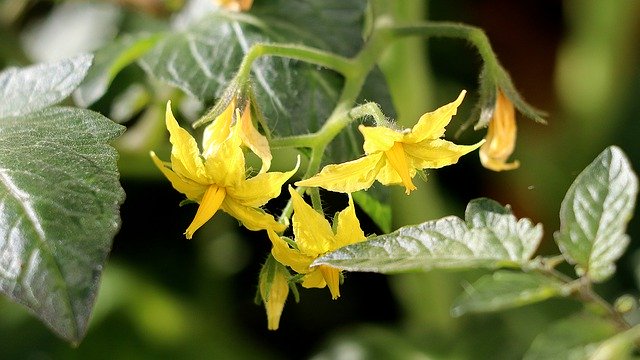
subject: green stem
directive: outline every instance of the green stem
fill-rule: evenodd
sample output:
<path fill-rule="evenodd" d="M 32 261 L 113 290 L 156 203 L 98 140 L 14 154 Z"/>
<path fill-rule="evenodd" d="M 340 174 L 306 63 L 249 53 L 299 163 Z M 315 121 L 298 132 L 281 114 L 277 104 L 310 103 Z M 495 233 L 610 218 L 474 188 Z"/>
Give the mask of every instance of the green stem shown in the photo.
<path fill-rule="evenodd" d="M 490 43 L 488 38 L 483 30 L 477 27 L 459 23 L 447 22 L 429 22 L 403 26 L 396 26 L 391 29 L 391 33 L 396 37 L 416 36 L 429 37 L 442 37 L 457 38 L 466 40 L 476 47 L 486 66 L 490 71 L 499 68 L 499 63 Z"/>
<path fill-rule="evenodd" d="M 262 56 L 275 56 L 298 60 L 328 68 L 344 75 L 351 72 L 354 66 L 350 60 L 344 57 L 332 53 L 317 49 L 300 45 L 278 44 L 270 44 L 258 43 L 253 45 L 245 55 L 237 73 L 237 79 L 242 83 L 248 79 L 253 62 L 258 58 Z"/>
<path fill-rule="evenodd" d="M 605 300 L 593 290 L 591 283 L 588 278 L 583 277 L 576 280 L 553 268 L 556 264 L 551 265 L 543 260 L 539 265 L 533 269 L 549 277 L 554 278 L 566 285 L 572 290 L 571 294 L 575 299 L 587 304 L 593 305 L 606 313 L 608 318 L 612 321 L 622 330 L 627 330 L 631 327 L 622 314 L 615 310 L 614 306 Z"/>

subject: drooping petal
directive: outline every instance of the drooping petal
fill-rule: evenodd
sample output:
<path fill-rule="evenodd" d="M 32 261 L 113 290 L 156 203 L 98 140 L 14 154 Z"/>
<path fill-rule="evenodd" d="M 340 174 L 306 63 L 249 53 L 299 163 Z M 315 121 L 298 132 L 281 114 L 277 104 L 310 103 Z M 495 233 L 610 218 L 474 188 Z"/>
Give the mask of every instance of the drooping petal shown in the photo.
<path fill-rule="evenodd" d="M 388 151 L 394 144 L 394 143 L 403 139 L 403 134 L 392 129 L 383 126 L 369 127 L 361 125 L 357 128 L 363 134 L 364 140 L 363 148 L 366 154 L 372 154 L 378 152 Z"/>
<path fill-rule="evenodd" d="M 320 254 L 330 251 L 333 240 L 333 232 L 329 223 L 324 217 L 305 202 L 303 198 L 290 186 L 289 190 L 293 207 L 293 216 L 292 218 L 294 237 L 299 250 L 304 254 L 315 258 Z"/>
<path fill-rule="evenodd" d="M 298 169 L 300 163 L 299 158 L 295 168 L 288 172 L 275 172 L 261 173 L 252 178 L 244 181 L 240 181 L 238 184 L 227 189 L 229 195 L 242 205 L 252 207 L 259 207 L 265 204 L 270 200 L 279 196 L 283 185 L 288 180 L 295 174 Z"/>
<path fill-rule="evenodd" d="M 204 194 L 209 185 L 198 183 L 188 178 L 181 177 L 168 167 L 166 163 L 162 162 L 152 150 L 150 155 L 154 163 L 158 168 L 169 180 L 174 188 L 178 191 L 183 194 L 189 199 L 193 201 L 199 202 Z"/>
<path fill-rule="evenodd" d="M 339 284 L 340 286 L 340 270 L 331 267 L 327 265 L 319 265 L 318 269 L 322 275 L 331 293 L 333 300 L 337 299 L 340 295 Z"/>
<path fill-rule="evenodd" d="M 226 109 L 221 114 L 217 116 L 215 120 L 205 127 L 203 134 L 203 155 L 205 158 L 209 157 L 213 153 L 217 152 L 218 147 L 229 137 L 235 108 L 235 98 L 230 101 L 230 102 Z"/>
<path fill-rule="evenodd" d="M 484 142 L 484 140 L 472 145 L 457 145 L 444 139 L 437 139 L 433 140 L 425 140 L 416 144 L 404 144 L 406 154 L 410 157 L 412 164 L 416 169 L 435 168 L 439 168 L 457 163 L 460 157 L 480 147 Z"/>
<path fill-rule="evenodd" d="M 323 275 L 318 268 L 314 268 L 303 277 L 302 286 L 306 288 L 323 288 L 327 285 L 323 276 Z"/>
<path fill-rule="evenodd" d="M 402 143 L 394 143 L 394 145 L 388 150 L 384 152 L 386 159 L 388 163 L 398 174 L 402 180 L 402 182 L 405 187 L 405 192 L 407 195 L 412 191 L 416 189 L 416 186 L 412 183 L 410 171 L 411 167 L 405 154 L 405 151 Z"/>
<path fill-rule="evenodd" d="M 170 134 L 170 141 L 172 145 L 171 158 L 172 170 L 181 176 L 193 179 L 198 182 L 205 182 L 205 171 L 196 140 L 184 129 L 180 127 L 171 110 L 171 102 L 168 100 L 166 110 L 166 126 Z"/>
<path fill-rule="evenodd" d="M 245 160 L 244 155 L 240 146 L 240 138 L 233 132 L 219 147 L 217 152 L 212 154 L 205 159 L 205 163 L 207 174 L 212 182 L 220 186 L 227 187 L 235 186 L 245 180 Z"/>
<path fill-rule="evenodd" d="M 487 142 L 481 147 L 479 153 L 481 162 L 484 167 L 496 171 L 511 170 L 519 167 L 518 161 L 508 163 L 507 161 L 515 149 L 517 130 L 514 105 L 509 100 L 500 90 L 498 92 L 493 116 L 489 123 L 486 138 Z"/>
<path fill-rule="evenodd" d="M 441 107 L 432 112 L 425 113 L 414 126 L 409 134 L 406 135 L 403 142 L 408 143 L 415 143 L 420 142 L 426 139 L 437 139 L 444 135 L 446 125 L 448 125 L 451 120 L 453 115 L 457 114 L 457 109 L 462 102 L 467 91 L 463 90 L 455 101 Z"/>
<path fill-rule="evenodd" d="M 272 215 L 266 213 L 262 210 L 258 208 L 243 206 L 230 197 L 226 197 L 221 206 L 223 211 L 224 211 L 238 220 L 248 229 L 253 231 L 257 231 L 265 229 L 268 230 L 272 230 L 276 232 L 281 232 L 285 230 L 286 226 L 277 222 Z"/>
<path fill-rule="evenodd" d="M 333 222 L 337 222 L 336 227 L 336 234 L 333 246 L 336 249 L 344 246 L 363 241 L 366 239 L 364 232 L 361 229 L 359 221 L 356 215 L 354 203 L 350 194 L 348 195 L 349 203 L 347 208 L 338 213 Z"/>
<path fill-rule="evenodd" d="M 249 102 L 243 112 L 238 125 L 235 125 L 241 127 L 240 135 L 243 143 L 262 160 L 262 164 L 260 173 L 266 172 L 270 168 L 272 156 L 267 138 L 258 132 L 254 126 L 251 118 Z"/>
<path fill-rule="evenodd" d="M 350 193 L 369 188 L 375 180 L 378 173 L 383 165 L 383 153 L 378 153 L 369 155 L 356 160 L 340 164 L 327 165 L 316 175 L 310 178 L 295 183 L 296 186 L 315 187 L 321 187 L 328 190 L 336 192 Z"/>
<path fill-rule="evenodd" d="M 298 250 L 290 248 L 288 244 L 274 232 L 272 230 L 268 230 L 268 234 L 273 246 L 271 252 L 275 259 L 282 264 L 289 266 L 298 273 L 304 274 L 310 272 L 309 265 L 313 262 L 314 258 L 303 254 Z"/>
<path fill-rule="evenodd" d="M 225 198 L 225 189 L 214 185 L 210 185 L 205 192 L 200 202 L 200 205 L 192 222 L 185 232 L 186 238 L 191 239 L 195 231 L 207 222 L 217 211 Z"/>

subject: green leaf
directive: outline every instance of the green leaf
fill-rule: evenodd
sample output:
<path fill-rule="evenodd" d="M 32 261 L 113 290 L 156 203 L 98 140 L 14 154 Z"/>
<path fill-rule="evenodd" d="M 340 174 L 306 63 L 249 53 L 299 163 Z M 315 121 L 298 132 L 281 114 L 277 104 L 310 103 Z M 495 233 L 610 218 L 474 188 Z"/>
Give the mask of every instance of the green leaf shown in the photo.
<path fill-rule="evenodd" d="M 97 292 L 101 273 L 115 234 L 120 224 L 119 207 L 124 199 L 124 193 L 118 181 L 119 176 L 116 165 L 117 153 L 107 142 L 120 135 L 125 129 L 97 113 L 83 109 L 53 107 L 17 117 L 7 117 L 0 120 L 0 291 L 16 302 L 23 304 L 64 339 L 76 344 L 83 338 Z"/>
<path fill-rule="evenodd" d="M 49 63 L 44 63 L 22 68 L 8 68 L 0 73 L 0 118 L 24 115 L 44 108 L 62 101 L 75 89 L 85 76 L 92 62 L 92 55 L 85 54 L 71 58 Z"/>
<path fill-rule="evenodd" d="M 455 300 L 451 312 L 454 317 L 470 312 L 489 312 L 522 306 L 533 303 L 543 301 L 552 297 L 569 295 L 570 291 L 560 282 L 536 273 L 524 273 L 509 271 L 498 271 L 490 275 L 483 276 L 474 283 L 466 288 L 464 294 Z"/>
<path fill-rule="evenodd" d="M 598 343 L 611 337 L 616 334 L 617 330 L 613 324 L 601 318 L 584 314 L 580 314 L 562 320 L 553 325 L 546 331 L 535 338 L 530 348 L 524 356 L 524 360 L 569 359 L 587 359 L 592 356 L 598 347 Z"/>
<path fill-rule="evenodd" d="M 86 77 L 73 94 L 74 99 L 81 107 L 86 107 L 92 104 L 103 96 L 114 78 L 121 70 L 135 61 L 142 56 L 153 47 L 160 37 L 156 34 L 139 34 L 135 35 L 126 35 L 102 48 L 96 52 L 94 64 L 89 70 Z"/>
<path fill-rule="evenodd" d="M 625 233 L 627 224 L 632 216 L 638 191 L 638 180 L 622 150 L 612 145 L 601 153 L 576 179 L 570 187 L 562 203 L 560 211 L 560 230 L 554 234 L 560 249 L 569 262 L 576 265 L 576 271 L 581 276 L 587 276 L 596 282 L 605 280 L 615 272 L 614 263 L 624 252 L 629 242 L 629 236 Z"/>
<path fill-rule="evenodd" d="M 465 216 L 466 221 L 454 216 L 426 222 L 419 225 L 403 227 L 392 233 L 374 237 L 364 242 L 346 246 L 317 259 L 312 265 L 326 264 L 345 270 L 390 273 L 406 271 L 427 271 L 435 268 L 448 269 L 464 269 L 482 267 L 494 268 L 501 267 L 519 267 L 527 263 L 535 251 L 542 237 L 542 228 L 540 224 L 534 226 L 529 219 L 518 219 L 512 215 L 510 210 L 489 199 L 482 198 L 471 201 L 467 208 Z"/>
<path fill-rule="evenodd" d="M 176 86 L 207 104 L 221 96 L 235 74 L 244 55 L 253 43 L 288 43 L 301 44 L 352 56 L 363 44 L 358 24 L 362 21 L 366 1 L 316 0 L 280 0 L 274 1 L 257 2 L 249 13 L 239 15 L 221 10 L 208 14 L 182 31 L 169 34 L 141 60 L 142 67 L 151 75 Z M 318 130 L 335 106 L 342 84 L 342 77 L 334 72 L 297 61 L 275 57 L 265 57 L 257 60 L 252 67 L 254 92 L 271 129 L 279 136 L 308 133 Z"/>

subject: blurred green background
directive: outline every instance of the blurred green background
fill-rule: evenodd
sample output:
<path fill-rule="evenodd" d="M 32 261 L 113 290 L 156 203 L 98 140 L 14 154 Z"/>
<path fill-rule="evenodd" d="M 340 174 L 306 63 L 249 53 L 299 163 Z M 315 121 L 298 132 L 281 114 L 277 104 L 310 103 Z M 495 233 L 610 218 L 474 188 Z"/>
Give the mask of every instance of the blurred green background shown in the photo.
<path fill-rule="evenodd" d="M 18 359 L 430 359 L 521 358 L 536 334 L 554 321 L 577 310 L 580 305 L 569 300 L 556 300 L 490 315 L 468 315 L 453 319 L 448 312 L 453 300 L 480 272 L 439 272 L 387 276 L 363 273 L 346 273 L 340 300 L 332 301 L 326 289 L 302 290 L 300 304 L 289 298 L 278 332 L 267 331 L 264 309 L 254 303 L 259 267 L 271 248 L 262 234 L 245 231 L 226 215 L 218 215 L 190 242 L 181 235 L 196 209 L 176 206 L 183 198 L 158 174 L 143 176 L 130 169 L 151 165 L 145 151 L 140 159 L 148 164 L 131 164 L 133 157 L 124 157 L 122 184 L 128 196 L 122 208 L 122 227 L 114 242 L 87 336 L 77 349 L 60 340 L 23 308 L 0 298 L 0 359 Z M 556 253 L 552 235 L 557 228 L 561 198 L 576 175 L 608 145 L 618 145 L 627 153 L 635 169 L 640 169 L 640 55 L 640 2 L 633 0 L 584 1 L 578 0 L 553 1 L 465 0 L 439 1 L 378 1 L 386 13 L 400 23 L 423 19 L 464 22 L 484 28 L 502 64 L 510 71 L 516 86 L 530 103 L 548 112 L 548 125 L 540 125 L 519 116 L 519 137 L 514 157 L 522 162 L 519 170 L 498 174 L 482 168 L 476 154 L 461 158 L 459 165 L 429 172 L 429 181 L 416 183 L 419 189 L 407 198 L 400 187 L 393 189 L 394 228 L 452 214 L 462 216 L 467 201 L 483 195 L 512 206 L 515 214 L 544 224 L 545 234 L 540 253 Z M 446 135 L 451 138 L 473 110 L 480 60 L 474 49 L 460 40 L 435 39 L 430 41 L 406 39 L 391 47 L 380 64 L 389 84 L 399 122 L 411 125 L 419 115 L 453 99 L 463 88 L 470 92 Z M 46 60 L 69 50 L 37 31 L 37 26 L 70 1 L 1 0 L 0 63 L 2 67 Z M 86 19 L 96 31 L 87 43 L 108 42 L 124 28 L 163 26 L 169 11 L 180 6 L 180 1 L 113 1 L 94 2 L 96 13 Z M 609 301 L 626 292 L 638 296 L 640 220 L 636 218 L 630 223 L 631 248 L 618 263 L 618 274 L 598 289 Z M 484 131 L 466 130 L 457 141 L 470 144 L 484 136 Z M 88 25 L 69 20 L 62 26 L 70 31 Z M 121 76 L 142 76 L 134 65 Z M 365 219 L 365 233 L 379 231 Z"/>

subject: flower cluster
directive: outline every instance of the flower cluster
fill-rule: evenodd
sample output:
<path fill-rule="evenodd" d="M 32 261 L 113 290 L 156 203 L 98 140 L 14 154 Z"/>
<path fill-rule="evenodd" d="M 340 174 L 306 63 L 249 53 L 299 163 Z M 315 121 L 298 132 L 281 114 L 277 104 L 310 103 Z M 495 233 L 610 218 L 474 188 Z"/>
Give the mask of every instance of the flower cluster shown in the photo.
<path fill-rule="evenodd" d="M 231 99 L 225 110 L 204 129 L 201 150 L 195 139 L 184 129 L 180 127 L 171 110 L 171 104 L 167 103 L 166 122 L 172 146 L 170 163 L 161 161 L 155 153 L 150 152 L 154 163 L 170 181 L 174 188 L 199 205 L 193 220 L 184 233 L 188 239 L 220 209 L 239 220 L 247 229 L 255 231 L 266 230 L 272 245 L 271 255 L 279 265 L 266 275 L 260 275 L 260 291 L 267 313 L 269 329 L 278 329 L 279 321 L 292 281 L 299 281 L 304 288 L 328 288 L 334 300 L 340 296 L 339 286 L 343 277 L 340 270 L 326 265 L 314 266 L 313 262 L 319 257 L 346 245 L 364 241 L 366 237 L 359 223 L 351 193 L 369 188 L 376 181 L 386 185 L 402 185 L 407 195 L 416 188 L 412 180 L 418 171 L 455 164 L 460 157 L 484 145 L 484 140 L 472 145 L 458 145 L 443 139 L 446 128 L 466 94 L 463 90 L 456 100 L 432 112 L 424 114 L 411 129 L 399 129 L 385 123 L 374 126 L 361 125 L 359 129 L 364 137 L 364 156 L 353 161 L 325 166 L 317 175 L 295 182 L 299 189 L 288 188 L 293 209 L 292 224 L 293 239 L 283 235 L 287 227 L 262 209 L 268 201 L 280 195 L 282 186 L 296 173 L 299 163 L 289 172 L 269 172 L 272 158 L 267 138 L 255 128 L 251 115 L 251 103 L 239 104 L 237 98 Z M 348 194 L 348 206 L 334 217 L 333 227 L 322 213 L 309 206 L 301 196 L 304 188 L 317 187 Z M 262 166 L 257 175 L 248 178 L 242 147 L 248 148 L 262 160 Z M 286 267 L 298 274 L 292 277 Z"/>

